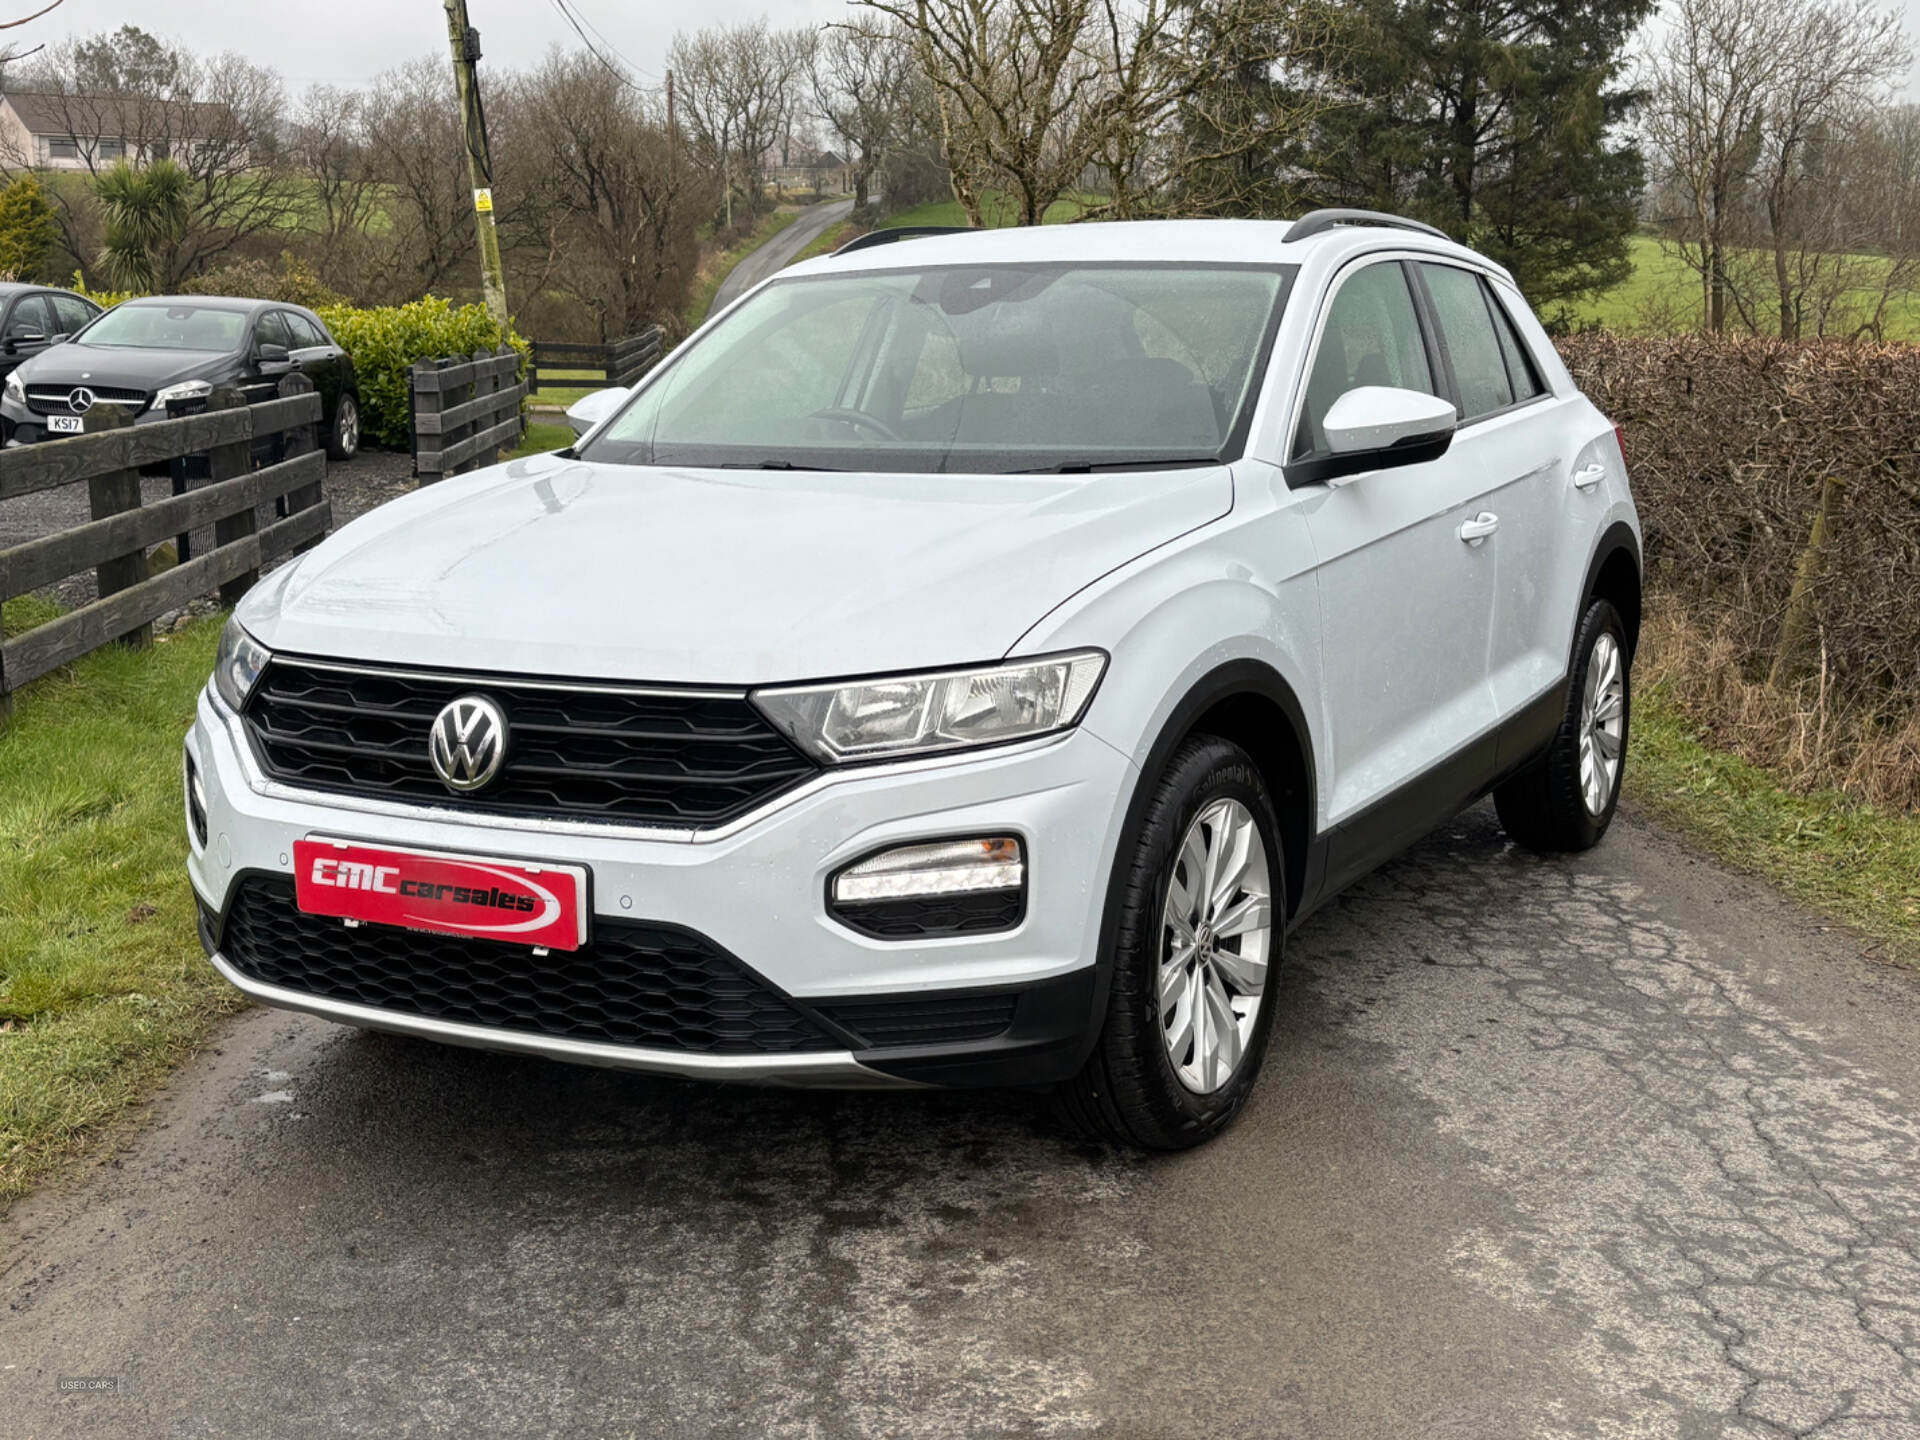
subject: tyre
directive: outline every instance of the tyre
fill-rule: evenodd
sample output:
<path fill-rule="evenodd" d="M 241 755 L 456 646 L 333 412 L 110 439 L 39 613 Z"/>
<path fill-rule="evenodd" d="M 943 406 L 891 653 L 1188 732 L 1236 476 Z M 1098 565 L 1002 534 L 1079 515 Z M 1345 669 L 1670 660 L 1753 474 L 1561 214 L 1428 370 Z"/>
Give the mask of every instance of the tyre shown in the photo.
<path fill-rule="evenodd" d="M 1552 741 L 1537 759 L 1495 789 L 1496 812 L 1507 834 L 1519 845 L 1542 852 L 1576 852 L 1591 848 L 1604 836 L 1617 807 L 1624 771 L 1630 719 L 1630 656 L 1624 626 L 1612 604 L 1596 599 L 1586 609 L 1577 632 L 1565 711 Z"/>
<path fill-rule="evenodd" d="M 1284 867 L 1273 805 L 1256 766 L 1242 749 L 1220 738 L 1198 736 L 1181 745 L 1156 783 L 1133 854 L 1124 858 L 1108 1007 L 1099 1041 L 1080 1073 L 1056 1091 L 1056 1110 L 1073 1128 L 1102 1140 L 1154 1150 L 1181 1150 L 1206 1141 L 1228 1126 L 1246 1101 L 1263 1061 L 1272 1022 L 1269 978 L 1278 972 L 1284 941 Z"/>
<path fill-rule="evenodd" d="M 340 462 L 352 459 L 357 453 L 360 441 L 360 425 L 356 396 L 344 391 L 337 402 L 335 416 L 327 438 L 327 453 L 330 460 Z"/>

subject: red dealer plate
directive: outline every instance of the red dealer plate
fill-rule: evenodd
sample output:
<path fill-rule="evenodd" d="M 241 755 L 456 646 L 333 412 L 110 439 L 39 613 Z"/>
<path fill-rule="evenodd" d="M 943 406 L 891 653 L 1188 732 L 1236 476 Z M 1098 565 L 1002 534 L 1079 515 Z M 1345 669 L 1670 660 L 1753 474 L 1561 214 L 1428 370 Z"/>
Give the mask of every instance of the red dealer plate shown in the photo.
<path fill-rule="evenodd" d="M 425 851 L 395 849 L 309 837 L 293 844 L 297 905 L 305 913 L 569 951 L 581 948 L 587 937 L 587 872 L 583 867 L 526 863 Z"/>

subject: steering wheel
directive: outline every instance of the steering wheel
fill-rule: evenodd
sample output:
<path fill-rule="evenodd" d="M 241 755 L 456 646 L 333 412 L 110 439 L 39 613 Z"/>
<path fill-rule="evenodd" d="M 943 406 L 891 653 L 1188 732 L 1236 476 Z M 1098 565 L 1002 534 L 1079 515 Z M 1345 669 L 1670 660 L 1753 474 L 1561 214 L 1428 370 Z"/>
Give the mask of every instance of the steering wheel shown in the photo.
<path fill-rule="evenodd" d="M 862 411 L 848 407 L 829 407 L 813 412 L 810 418 L 839 421 L 866 428 L 888 441 L 901 442 L 903 438 L 891 427 L 876 417 Z"/>

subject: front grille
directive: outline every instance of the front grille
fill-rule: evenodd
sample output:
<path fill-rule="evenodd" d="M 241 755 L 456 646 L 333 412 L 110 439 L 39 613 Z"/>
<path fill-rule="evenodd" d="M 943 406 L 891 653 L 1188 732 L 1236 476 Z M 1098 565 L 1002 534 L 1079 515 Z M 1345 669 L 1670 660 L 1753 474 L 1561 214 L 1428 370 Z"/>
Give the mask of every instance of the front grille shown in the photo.
<path fill-rule="evenodd" d="M 820 1006 L 826 1018 L 859 1036 L 872 1048 L 891 1048 L 985 1040 L 1000 1035 L 1011 1025 L 1017 1000 L 1015 993 L 893 999 Z"/>
<path fill-rule="evenodd" d="M 71 385 L 37 385 L 25 387 L 28 408 L 38 415 L 64 415 L 76 413 L 71 407 L 68 398 L 76 387 Z M 137 411 L 145 408 L 149 398 L 148 391 L 107 386 L 89 385 L 84 386 L 93 392 L 96 403 L 108 403 L 129 407 Z"/>
<path fill-rule="evenodd" d="M 596 918 L 590 944 L 577 951 L 538 955 L 526 947 L 371 925 L 348 928 L 338 919 L 306 915 L 297 909 L 292 881 L 258 876 L 241 881 L 218 943 L 223 957 L 246 977 L 299 993 L 433 1019 L 586 1041 L 711 1054 L 770 1054 L 824 1051 L 844 1048 L 770 986 L 703 937 L 676 928 Z"/>
<path fill-rule="evenodd" d="M 695 827 L 725 822 L 815 774 L 817 769 L 742 697 L 656 691 L 551 688 L 527 681 L 365 670 L 345 671 L 278 657 L 271 662 L 245 709 L 245 725 L 262 768 L 274 779 L 299 787 L 480 812 Z M 470 693 L 488 695 L 505 710 L 510 738 L 505 766 L 489 786 L 472 794 L 455 794 L 442 784 L 429 761 L 429 728 L 446 702 Z"/>

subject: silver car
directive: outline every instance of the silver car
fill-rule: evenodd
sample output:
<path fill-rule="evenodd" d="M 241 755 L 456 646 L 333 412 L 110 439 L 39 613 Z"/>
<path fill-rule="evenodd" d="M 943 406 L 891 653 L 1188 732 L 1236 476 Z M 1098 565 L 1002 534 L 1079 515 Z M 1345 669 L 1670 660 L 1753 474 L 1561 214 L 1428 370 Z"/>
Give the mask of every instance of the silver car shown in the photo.
<path fill-rule="evenodd" d="M 1619 791 L 1640 600 L 1640 537 L 1616 429 L 1576 388 L 1506 272 L 1427 227 L 1363 212 L 1317 212 L 1300 220 L 1113 223 L 894 238 L 882 233 L 781 273 L 714 318 L 634 390 L 593 397 L 576 446 L 441 482 L 366 515 L 257 587 L 236 612 L 186 747 L 189 866 L 213 963 L 252 997 L 350 1024 L 675 1076 L 840 1086 L 1049 1086 L 1069 1119 L 1120 1143 L 1179 1148 L 1215 1135 L 1243 1105 L 1262 1065 L 1288 933 L 1333 894 L 1483 794 L 1522 844 L 1578 851 L 1605 833 Z"/>

